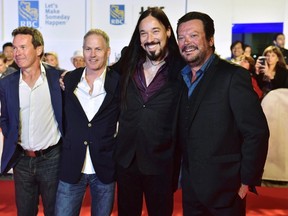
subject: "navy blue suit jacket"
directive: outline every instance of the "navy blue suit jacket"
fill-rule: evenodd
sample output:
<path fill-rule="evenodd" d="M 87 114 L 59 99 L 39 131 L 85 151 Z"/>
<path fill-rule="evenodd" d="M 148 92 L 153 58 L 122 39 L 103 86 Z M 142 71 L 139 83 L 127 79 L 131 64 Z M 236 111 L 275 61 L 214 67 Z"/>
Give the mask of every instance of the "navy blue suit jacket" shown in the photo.
<path fill-rule="evenodd" d="M 114 71 L 107 68 L 107 70 L 104 87 L 106 92 L 105 98 L 98 111 L 90 122 L 88 119 L 77 97 L 74 93 L 84 71 L 84 68 L 79 68 L 67 74 L 64 79 L 65 89 L 63 97 L 64 99 L 64 132 L 65 134 L 63 142 L 62 157 L 60 168 L 60 180 L 72 184 L 78 182 L 81 177 L 81 173 L 85 158 L 87 146 L 89 147 L 91 159 L 98 178 L 104 183 L 109 183 L 115 181 L 115 164 L 112 158 L 115 146 L 116 136 L 116 128 L 120 110 L 119 103 L 120 103 L 119 90 L 119 74 Z"/>
<path fill-rule="evenodd" d="M 0 119 L 2 131 L 4 138 L 4 143 L 1 162 L 1 173 L 5 173 L 12 168 L 19 157 L 18 151 L 16 151 L 16 147 L 18 142 L 19 128 L 19 112 L 20 108 L 19 99 L 19 88 L 20 70 L 19 70 L 0 80 L 0 89 L 1 111 L 1 117 Z M 59 86 L 60 71 L 46 64 L 43 64 L 45 68 L 50 92 L 52 105 L 54 112 L 58 125 L 61 134 L 63 134 L 62 127 L 62 95 L 60 85 Z"/>

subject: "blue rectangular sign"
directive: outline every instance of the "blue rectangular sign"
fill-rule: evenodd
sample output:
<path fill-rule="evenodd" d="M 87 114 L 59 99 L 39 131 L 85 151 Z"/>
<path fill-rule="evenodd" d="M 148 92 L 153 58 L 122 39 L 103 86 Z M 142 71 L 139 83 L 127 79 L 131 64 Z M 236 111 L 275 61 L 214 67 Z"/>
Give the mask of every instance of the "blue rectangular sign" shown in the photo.
<path fill-rule="evenodd" d="M 19 0 L 18 3 L 18 18 L 19 22 L 18 25 L 21 26 L 25 26 L 37 28 L 39 27 L 39 1 L 37 0 Z"/>

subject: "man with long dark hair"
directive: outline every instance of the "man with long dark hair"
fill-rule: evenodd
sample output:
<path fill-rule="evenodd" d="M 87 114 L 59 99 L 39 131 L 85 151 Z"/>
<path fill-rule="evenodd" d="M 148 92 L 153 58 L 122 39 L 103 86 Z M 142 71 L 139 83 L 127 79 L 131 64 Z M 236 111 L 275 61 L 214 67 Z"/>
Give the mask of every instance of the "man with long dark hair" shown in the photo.
<path fill-rule="evenodd" d="M 149 215 L 167 216 L 172 215 L 173 207 L 173 193 L 176 188 L 176 184 L 177 174 L 179 170 L 179 157 L 176 156 L 174 136 L 174 132 L 177 108 L 177 103 L 179 96 L 181 79 L 179 71 L 184 65 L 180 55 L 175 37 L 170 23 L 166 15 L 161 9 L 155 8 L 150 8 L 141 14 L 128 47 L 125 49 L 125 53 L 114 67 L 118 69 L 122 76 L 122 80 L 121 84 L 122 88 L 122 103 L 115 157 L 117 164 L 118 202 L 118 210 L 119 216 L 128 216 L 126 215 L 140 216 L 142 211 L 143 195 L 144 195 Z"/>

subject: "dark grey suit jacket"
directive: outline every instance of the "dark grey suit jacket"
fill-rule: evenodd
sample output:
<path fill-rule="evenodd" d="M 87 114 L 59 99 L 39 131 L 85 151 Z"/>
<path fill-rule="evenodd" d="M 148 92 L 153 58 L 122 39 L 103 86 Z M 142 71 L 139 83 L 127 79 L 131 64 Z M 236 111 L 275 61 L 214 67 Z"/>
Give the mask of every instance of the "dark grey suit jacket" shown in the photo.
<path fill-rule="evenodd" d="M 182 179 L 192 185 L 199 199 L 208 206 L 219 207 L 224 207 L 232 202 L 235 198 L 242 183 L 252 186 L 260 185 L 268 147 L 268 142 L 269 132 L 267 123 L 258 98 L 252 87 L 249 72 L 241 67 L 230 63 L 216 56 L 192 94 L 188 100 L 187 88 L 185 84 L 181 99 L 181 105 L 179 127 L 181 141 L 183 148 L 183 166 L 189 173 L 192 179 Z"/>

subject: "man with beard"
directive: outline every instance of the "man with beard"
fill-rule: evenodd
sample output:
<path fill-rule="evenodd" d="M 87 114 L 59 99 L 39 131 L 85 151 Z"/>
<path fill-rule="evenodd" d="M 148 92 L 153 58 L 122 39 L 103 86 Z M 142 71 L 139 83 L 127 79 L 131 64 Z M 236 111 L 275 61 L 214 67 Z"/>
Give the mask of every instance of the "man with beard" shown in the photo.
<path fill-rule="evenodd" d="M 178 49 L 177 43 L 170 23 L 166 15 L 161 9 L 155 8 L 148 8 L 140 17 L 128 47 L 126 48 L 125 53 L 117 63 L 112 66 L 118 69 L 122 76 L 122 104 L 119 122 L 119 128 L 115 156 L 117 164 L 118 208 L 118 212 L 119 216 L 125 216 L 129 215 L 140 216 L 142 212 L 143 196 L 144 195 L 149 215 L 158 216 L 168 216 L 172 215 L 173 209 L 173 193 L 176 188 L 180 161 L 176 154 L 174 137 L 177 106 L 180 90 L 181 76 L 179 72 L 184 65 Z"/>
<path fill-rule="evenodd" d="M 269 132 L 266 120 L 258 98 L 252 87 L 249 73 L 243 68 L 221 59 L 215 54 L 214 37 L 214 22 L 208 15 L 198 12 L 190 12 L 179 19 L 177 27 L 178 44 L 180 52 L 187 64 L 181 72 L 185 83 L 183 92 L 180 100 L 179 125 L 180 140 L 183 150 L 182 177 L 182 196 L 184 216 L 245 216 L 245 198 L 249 188 L 255 192 L 255 186 L 260 185 L 267 152 Z"/>

